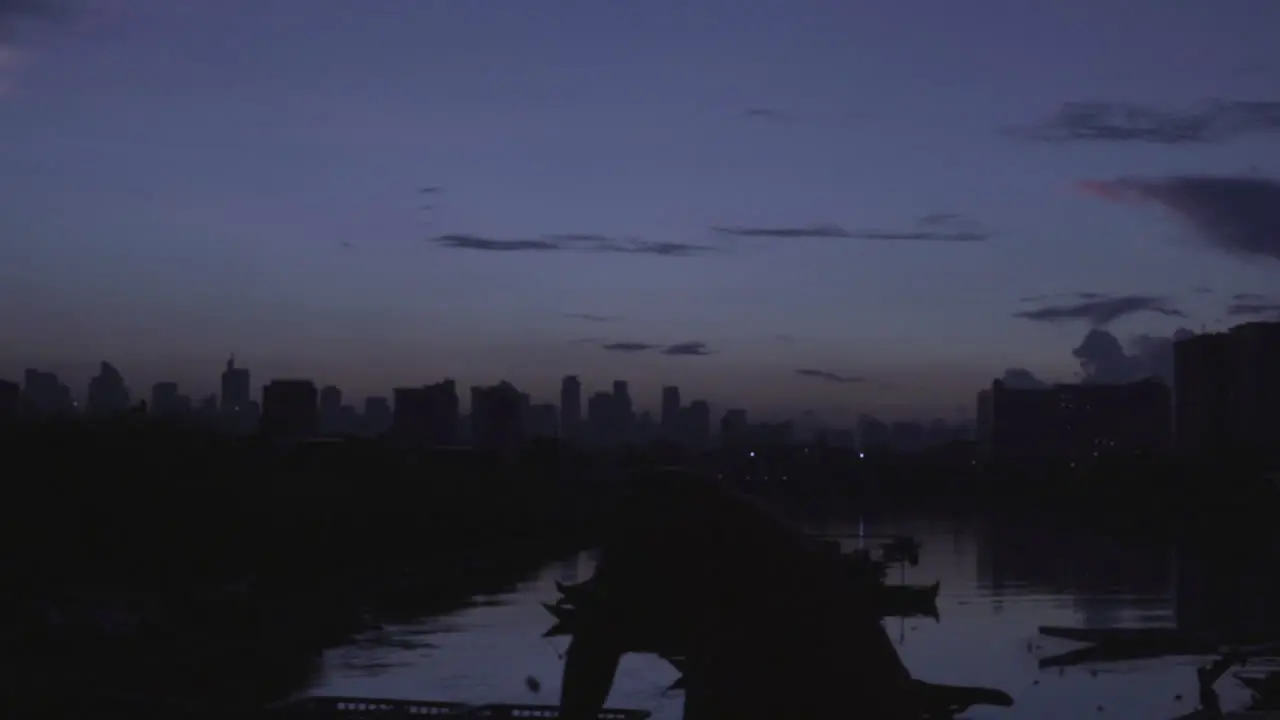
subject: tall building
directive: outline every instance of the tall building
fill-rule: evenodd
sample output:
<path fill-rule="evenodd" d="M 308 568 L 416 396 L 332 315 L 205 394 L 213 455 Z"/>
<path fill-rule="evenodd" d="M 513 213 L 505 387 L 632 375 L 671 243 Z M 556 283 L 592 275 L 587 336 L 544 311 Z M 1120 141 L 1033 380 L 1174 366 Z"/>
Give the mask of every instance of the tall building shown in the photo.
<path fill-rule="evenodd" d="M 678 429 L 681 407 L 680 389 L 676 386 L 664 386 L 662 392 L 662 398 L 660 423 L 663 437 L 667 439 L 674 439 L 678 437 Z"/>
<path fill-rule="evenodd" d="M 366 398 L 364 405 L 364 428 L 367 433 L 375 436 L 388 432 L 392 426 L 393 418 L 392 404 L 388 398 L 380 396 L 371 396 Z"/>
<path fill-rule="evenodd" d="M 1204 334 L 1181 340 L 1174 345 L 1176 444 L 1180 453 L 1191 455 L 1210 455 L 1227 452 L 1254 454 L 1274 454 L 1280 452 L 1280 322 L 1251 322 L 1235 326 L 1225 333 Z"/>
<path fill-rule="evenodd" d="M 327 435 L 340 434 L 344 429 L 340 427 L 341 419 L 342 394 L 339 387 L 331 385 L 321 387 L 318 398 L 319 414 L 319 430 L 321 434 Z"/>
<path fill-rule="evenodd" d="M 885 452 L 890 448 L 891 442 L 890 426 L 872 415 L 860 415 L 857 425 L 858 447 L 867 452 Z"/>
<path fill-rule="evenodd" d="M 431 415 L 430 394 L 426 387 L 403 387 L 393 389 L 394 402 L 392 411 L 391 432 L 397 441 L 412 444 L 423 444 L 427 442 Z"/>
<path fill-rule="evenodd" d="M 1042 389 L 1016 389 L 1007 387 L 1001 379 L 992 385 L 992 454 L 1006 458 L 1068 458 L 1084 460 L 1105 455 L 1162 453 L 1170 448 L 1172 436 L 1172 399 L 1168 386 L 1162 381 L 1153 378 L 1126 384 L 1061 384 Z"/>
<path fill-rule="evenodd" d="M 263 388 L 262 414 L 260 428 L 263 434 L 278 438 L 303 439 L 315 436 L 318 431 L 318 392 L 314 382 L 307 380 L 273 380 Z"/>
<path fill-rule="evenodd" d="M 693 449 L 700 450 L 708 448 L 711 442 L 711 422 L 712 412 L 709 404 L 703 400 L 695 400 L 681 412 L 682 419 L 680 432 L 683 444 Z"/>
<path fill-rule="evenodd" d="M 221 375 L 221 409 L 224 414 L 235 413 L 247 408 L 251 400 L 250 383 L 250 374 L 248 369 L 236 367 L 234 354 L 228 360 L 225 368 Z"/>
<path fill-rule="evenodd" d="M 748 418 L 746 409 L 729 409 L 723 414 L 721 422 L 721 438 L 724 445 L 738 445 L 745 442 L 748 428 Z"/>
<path fill-rule="evenodd" d="M 522 421 L 526 415 L 527 398 L 508 382 L 504 381 L 492 387 L 472 386 L 471 394 L 472 442 L 479 449 L 507 452 L 517 449 L 523 442 Z"/>
<path fill-rule="evenodd" d="M 614 408 L 617 438 L 618 442 L 625 443 L 632 441 L 633 429 L 635 419 L 632 402 L 627 381 L 615 380 L 613 386 Z"/>
<path fill-rule="evenodd" d="M 175 382 L 158 382 L 152 386 L 149 411 L 153 415 L 163 417 L 170 417 L 184 413 L 183 398 L 179 392 L 179 385 Z"/>
<path fill-rule="evenodd" d="M 56 374 L 28 368 L 24 373 L 22 396 L 24 404 L 29 412 L 37 416 L 52 416 L 68 414 L 76 411 L 69 386 L 61 382 Z"/>
<path fill-rule="evenodd" d="M 582 417 L 581 381 L 574 375 L 569 375 L 562 378 L 560 394 L 560 437 L 569 440 L 574 440 L 578 438 Z"/>
<path fill-rule="evenodd" d="M 1264 453 L 1280 455 L 1280 322 L 1248 322 L 1229 329 L 1229 372 L 1231 387 L 1228 399 L 1232 418 L 1231 427 L 1238 449 L 1249 454 Z"/>
<path fill-rule="evenodd" d="M 90 380 L 86 405 L 87 413 L 94 416 L 103 417 L 124 413 L 129 409 L 130 401 L 129 393 L 121 373 L 110 363 L 103 361 L 100 365 L 99 373 Z"/>
<path fill-rule="evenodd" d="M 417 444 L 427 444 L 435 446 L 446 446 L 458 443 L 459 405 L 455 381 L 446 380 L 439 383 L 420 387 L 398 388 L 393 391 L 395 399 L 391 425 L 393 434 L 401 441 Z"/>
<path fill-rule="evenodd" d="M 596 392 L 589 397 L 587 405 L 587 421 L 589 428 L 589 436 L 591 444 L 604 447 L 613 447 L 621 441 L 615 395 L 605 392 Z"/>
<path fill-rule="evenodd" d="M 1230 336 L 1225 333 L 1206 333 L 1174 343 L 1174 420 L 1175 446 L 1179 454 L 1192 456 L 1217 454 L 1228 450 L 1232 433 L 1230 418 Z"/>
<path fill-rule="evenodd" d="M 4 421 L 11 420 L 17 417 L 19 409 L 21 396 L 21 388 L 19 384 L 14 382 L 4 380 L 0 380 L 0 421 Z"/>

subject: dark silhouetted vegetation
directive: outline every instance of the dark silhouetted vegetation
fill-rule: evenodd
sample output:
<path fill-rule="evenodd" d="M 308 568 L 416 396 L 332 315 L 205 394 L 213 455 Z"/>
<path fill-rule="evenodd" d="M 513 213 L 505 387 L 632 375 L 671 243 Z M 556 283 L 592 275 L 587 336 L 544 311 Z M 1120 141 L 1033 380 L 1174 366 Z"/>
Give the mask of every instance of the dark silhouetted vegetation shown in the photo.
<path fill-rule="evenodd" d="M 25 692 L 104 689 L 249 704 L 280 697 L 306 685 L 321 651 L 374 624 L 462 608 L 477 593 L 499 592 L 554 559 L 585 547 L 592 534 L 589 510 L 605 500 L 604 485 L 587 479 L 584 465 L 553 446 L 531 448 L 519 458 L 488 457 L 465 451 L 396 450 L 373 441 L 303 443 L 289 448 L 136 419 L 100 424 L 72 423 L 16 428 L 4 435 L 9 494 L 1 519 L 5 575 L 3 647 L 11 686 Z"/>

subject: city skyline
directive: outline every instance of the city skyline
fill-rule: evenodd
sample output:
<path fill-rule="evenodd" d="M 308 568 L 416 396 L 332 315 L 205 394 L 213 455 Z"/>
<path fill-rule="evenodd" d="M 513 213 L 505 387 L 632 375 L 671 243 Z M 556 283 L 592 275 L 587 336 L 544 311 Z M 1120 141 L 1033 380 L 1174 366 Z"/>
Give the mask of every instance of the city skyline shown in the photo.
<path fill-rule="evenodd" d="M 14 19 L 0 6 L 0 243 L 0 377 L 16 378 L 30 365 L 54 371 L 80 395 L 101 358 L 113 360 L 138 392 L 169 379 L 196 395 L 211 391 L 223 357 L 237 350 L 258 379 L 305 376 L 364 397 L 452 376 L 461 387 L 506 381 L 554 403 L 561 374 L 578 374 L 591 390 L 627 378 L 639 405 L 657 412 L 662 385 L 766 417 L 874 415 L 891 419 L 973 416 L 974 390 L 1003 375 L 1072 382 L 1081 372 L 1108 378 L 1166 365 L 1172 335 L 1280 315 L 1276 284 L 1280 57 L 1267 30 L 1280 22 L 1280 5 L 1079 2 L 1046 8 L 1005 1 L 976 10 L 934 0 L 876 4 L 873 10 L 810 2 L 704 0 L 607 6 L 548 0 L 534 8 L 387 0 L 367 14 L 335 0 L 191 3 L 73 0 L 59 17 Z"/>

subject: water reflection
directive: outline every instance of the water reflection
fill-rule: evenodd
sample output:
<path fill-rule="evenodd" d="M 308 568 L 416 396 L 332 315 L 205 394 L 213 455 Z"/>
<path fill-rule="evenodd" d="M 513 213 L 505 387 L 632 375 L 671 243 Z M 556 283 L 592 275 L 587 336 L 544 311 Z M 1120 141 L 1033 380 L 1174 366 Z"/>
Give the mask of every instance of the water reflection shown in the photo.
<path fill-rule="evenodd" d="M 966 717 L 1067 719 L 1102 713 L 1134 720 L 1171 718 L 1193 708 L 1195 693 L 1194 669 L 1204 658 L 1175 658 L 1041 670 L 1038 660 L 1080 647 L 1072 643 L 1037 636 L 1039 625 L 1087 626 L 1174 625 L 1176 576 L 1171 545 L 1148 541 L 1121 542 L 1095 531 L 1050 526 L 1042 523 L 994 523 L 962 518 L 902 521 L 879 519 L 865 523 L 867 533 L 912 534 L 924 542 L 921 563 L 890 581 L 925 584 L 941 580 L 940 619 L 887 619 L 887 626 L 912 674 L 933 682 L 994 687 L 1010 692 L 1018 703 L 1012 709 L 974 708 Z M 558 597 L 554 582 L 578 583 L 592 572 L 592 559 L 583 555 L 547 567 L 540 577 L 494 603 L 480 605 L 446 618 L 392 628 L 331 653 L 315 693 L 478 702 L 556 702 L 565 640 L 539 637 L 552 621 L 540 604 Z M 682 695 L 664 692 L 678 675 L 667 662 L 653 656 L 629 655 L 624 658 L 608 704 L 652 710 L 656 719 L 681 717 Z M 1220 690 L 1227 708 L 1244 701 L 1248 694 L 1234 682 L 1224 681 Z M 857 533 L 857 519 L 846 523 L 826 521 L 823 530 L 834 536 Z M 525 683 L 529 675 L 538 679 L 541 692 L 534 694 Z"/>

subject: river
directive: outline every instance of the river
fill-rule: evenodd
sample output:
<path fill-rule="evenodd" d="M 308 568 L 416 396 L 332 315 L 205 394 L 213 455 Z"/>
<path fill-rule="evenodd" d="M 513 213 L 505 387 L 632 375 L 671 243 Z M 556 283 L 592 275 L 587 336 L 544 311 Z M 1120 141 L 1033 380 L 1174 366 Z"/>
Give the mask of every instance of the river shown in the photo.
<path fill-rule="evenodd" d="M 1172 550 L 1156 542 L 1123 544 L 1084 528 L 1046 528 L 1029 521 L 1020 529 L 978 519 L 863 521 L 865 533 L 912 534 L 924 543 L 920 566 L 905 570 L 906 583 L 941 582 L 940 621 L 888 619 L 884 624 L 914 676 L 937 682 L 1002 688 L 1016 699 L 1014 708 L 975 708 L 966 717 L 1064 719 L 1103 715 L 1133 720 L 1166 719 L 1191 710 L 1195 703 L 1194 669 L 1204 658 L 1177 658 L 1059 669 L 1040 669 L 1038 660 L 1079 646 L 1037 636 L 1039 625 L 1093 626 L 1172 625 L 1175 621 L 1175 559 Z M 313 694 L 490 702 L 554 703 L 558 697 L 564 638 L 544 639 L 541 634 L 552 622 L 540 603 L 556 598 L 555 581 L 574 582 L 591 575 L 592 559 L 586 554 L 547 566 L 539 575 L 503 596 L 479 598 L 473 608 L 410 625 L 388 627 L 327 654 Z M 623 659 L 609 705 L 651 710 L 657 720 L 681 717 L 682 694 L 663 692 L 677 675 L 667 663 L 652 656 L 628 655 Z M 855 535 L 860 523 L 853 521 L 809 529 L 830 536 Z M 1242 702 L 1246 693 L 1231 680 L 1219 683 L 1225 707 Z M 536 678 L 542 687 L 536 693 L 526 686 L 526 677 Z M 850 549 L 858 541 L 841 540 Z"/>

